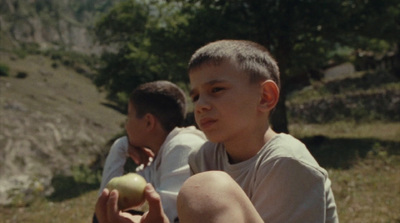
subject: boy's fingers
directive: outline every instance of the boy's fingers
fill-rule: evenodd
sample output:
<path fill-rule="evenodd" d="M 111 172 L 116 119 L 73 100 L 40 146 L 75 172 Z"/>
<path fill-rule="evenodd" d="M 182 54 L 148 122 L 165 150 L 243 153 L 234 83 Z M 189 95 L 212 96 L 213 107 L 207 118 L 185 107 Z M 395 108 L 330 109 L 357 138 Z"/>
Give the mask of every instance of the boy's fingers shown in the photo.
<path fill-rule="evenodd" d="M 160 212 L 163 210 L 160 196 L 155 190 L 153 186 L 149 183 L 148 183 L 145 188 L 145 197 L 149 204 L 149 212 L 156 212 L 154 213 Z"/>
<path fill-rule="evenodd" d="M 146 148 L 142 148 L 147 157 L 152 158 L 154 158 L 155 154 L 154 153 L 151 149 Z"/>
<path fill-rule="evenodd" d="M 143 153 L 145 156 L 144 161 L 143 163 L 145 167 L 149 165 L 155 155 L 154 154 L 150 149 L 146 148 L 142 148 Z"/>
<path fill-rule="evenodd" d="M 128 153 L 131 158 L 135 163 L 135 164 L 140 165 L 142 164 L 146 166 L 149 160 L 149 158 L 154 156 L 154 155 L 151 150 L 144 148 L 140 147 L 136 147 L 131 145 L 128 148 Z"/>
<path fill-rule="evenodd" d="M 116 190 L 112 190 L 110 193 L 107 203 L 107 209 L 106 211 L 109 223 L 110 222 L 118 222 L 119 215 L 118 202 L 118 191 Z"/>
<path fill-rule="evenodd" d="M 169 222 L 167 216 L 165 215 L 163 210 L 160 196 L 156 191 L 153 186 L 149 183 L 148 183 L 145 188 L 145 196 L 147 201 L 149 205 L 149 211 L 144 214 L 141 220 L 141 223 L 164 222 Z"/>
<path fill-rule="evenodd" d="M 99 223 L 106 223 L 108 222 L 107 217 L 107 202 L 109 194 L 109 190 L 107 188 L 102 191 L 102 192 L 96 203 L 95 208 L 95 213 Z"/>

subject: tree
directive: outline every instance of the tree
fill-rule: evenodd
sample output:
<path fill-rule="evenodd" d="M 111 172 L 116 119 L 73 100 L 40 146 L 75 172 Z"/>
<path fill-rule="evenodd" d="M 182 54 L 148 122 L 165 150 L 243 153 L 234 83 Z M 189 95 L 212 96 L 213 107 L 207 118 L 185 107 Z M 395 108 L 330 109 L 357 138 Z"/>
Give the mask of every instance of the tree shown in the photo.
<path fill-rule="evenodd" d="M 372 38 L 385 41 L 391 46 L 398 41 L 400 34 L 400 6 L 398 0 L 282 0 L 271 1 L 257 0 L 197 0 L 141 1 L 128 0 L 115 7 L 98 25 L 98 34 L 104 43 L 113 44 L 117 52 L 106 53 L 103 57 L 104 65 L 101 69 L 97 84 L 106 88 L 114 98 L 122 92 L 128 92 L 136 85 L 150 80 L 165 79 L 177 82 L 187 82 L 186 64 L 194 50 L 208 42 L 220 39 L 245 39 L 252 40 L 266 46 L 277 60 L 280 68 L 282 82 L 281 97 L 271 121 L 274 129 L 279 132 L 288 132 L 285 102 L 287 93 L 298 86 L 302 82 L 307 82 L 313 73 L 325 65 L 329 59 L 335 58 L 337 49 L 341 47 L 357 48 L 364 47 Z"/>
<path fill-rule="evenodd" d="M 185 29 L 189 36 L 185 39 L 199 46 L 207 42 L 219 39 L 229 38 L 253 40 L 267 47 L 277 60 L 280 68 L 282 81 L 281 98 L 277 106 L 277 111 L 273 114 L 271 122 L 275 130 L 279 132 L 288 132 L 288 124 L 285 105 L 286 95 L 291 89 L 295 88 L 299 80 L 310 78 L 310 71 L 320 69 L 328 60 L 334 56 L 333 52 L 339 47 L 347 46 L 352 47 L 357 46 L 360 39 L 378 38 L 393 42 L 397 40 L 400 35 L 399 28 L 399 2 L 394 0 L 383 1 L 377 0 L 286 0 L 273 1 L 251 0 L 232 1 L 224 0 L 217 1 L 207 0 L 189 0 L 187 1 L 178 1 L 186 3 L 184 10 L 190 16 L 188 25 Z"/>
<path fill-rule="evenodd" d="M 185 21 L 173 3 L 169 4 L 157 1 L 149 2 L 150 1 L 128 0 L 118 4 L 98 21 L 95 27 L 96 35 L 100 43 L 109 47 L 111 49 L 104 52 L 101 59 L 103 62 L 99 69 L 98 74 L 95 80 L 96 85 L 105 89 L 108 93 L 108 97 L 114 101 L 120 104 L 121 107 L 125 107 L 128 95 L 136 86 L 146 82 L 163 79 L 175 82 L 187 82 L 187 77 L 184 75 L 186 66 L 184 60 L 178 57 L 179 54 L 173 45 L 179 43 L 179 29 L 176 29 L 176 24 Z"/>

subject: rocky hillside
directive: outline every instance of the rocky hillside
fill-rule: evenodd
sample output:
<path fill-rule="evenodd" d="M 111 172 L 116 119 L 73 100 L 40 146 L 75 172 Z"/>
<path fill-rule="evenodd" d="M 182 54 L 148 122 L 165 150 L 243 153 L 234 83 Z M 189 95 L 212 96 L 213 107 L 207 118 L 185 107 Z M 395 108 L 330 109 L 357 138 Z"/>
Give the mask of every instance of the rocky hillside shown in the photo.
<path fill-rule="evenodd" d="M 87 54 L 94 53 L 98 53 L 101 49 L 96 43 L 92 33 L 93 26 L 96 20 L 115 3 L 120 0 L 18 0 L 2 0 L 0 3 L 0 48 L 8 50 L 20 47 L 35 46 L 42 50 L 57 48 L 58 49 L 71 50 Z"/>
<path fill-rule="evenodd" d="M 105 94 L 99 92 L 89 79 L 81 75 L 90 69 L 83 64 L 71 64 L 70 58 L 66 61 L 55 60 L 58 56 L 52 56 L 53 60 L 44 56 L 26 56 L 28 52 L 43 52 L 54 50 L 65 52 L 75 52 L 87 55 L 98 54 L 101 49 L 93 38 L 92 29 L 96 20 L 118 0 L 5 0 L 0 2 L 0 64 L 10 68 L 9 76 L 0 76 L 0 204 L 25 203 L 34 195 L 49 195 L 53 192 L 54 176 L 70 176 L 77 167 L 87 167 L 93 165 L 107 150 L 106 142 L 122 130 L 121 125 L 124 119 L 123 115 L 106 106 Z"/>
<path fill-rule="evenodd" d="M 90 167 L 98 158 L 98 154 L 103 154 L 108 150 L 107 141 L 122 131 L 122 126 L 125 116 L 106 105 L 105 94 L 99 92 L 89 79 L 62 65 L 46 57 L 37 55 L 20 58 L 8 53 L 0 52 L 1 62 L 10 68 L 9 76 L 0 76 L 0 204 L 8 204 L 15 201 L 15 196 L 23 196 L 23 199 L 29 199 L 29 194 L 41 194 L 48 195 L 52 193 L 52 178 L 57 175 L 70 175 L 73 168 L 81 165 Z"/>

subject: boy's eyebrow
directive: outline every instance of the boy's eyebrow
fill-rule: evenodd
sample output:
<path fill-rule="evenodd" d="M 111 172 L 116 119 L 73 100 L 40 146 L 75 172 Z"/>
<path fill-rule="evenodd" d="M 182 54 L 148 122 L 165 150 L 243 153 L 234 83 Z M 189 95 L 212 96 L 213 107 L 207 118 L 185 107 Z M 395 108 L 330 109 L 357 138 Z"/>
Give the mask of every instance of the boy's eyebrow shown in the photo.
<path fill-rule="evenodd" d="M 218 79 L 214 79 L 214 80 L 209 81 L 201 85 L 206 86 L 212 86 L 212 85 L 225 82 L 225 80 Z M 194 95 L 196 91 L 196 89 L 191 89 L 189 93 L 190 96 Z"/>

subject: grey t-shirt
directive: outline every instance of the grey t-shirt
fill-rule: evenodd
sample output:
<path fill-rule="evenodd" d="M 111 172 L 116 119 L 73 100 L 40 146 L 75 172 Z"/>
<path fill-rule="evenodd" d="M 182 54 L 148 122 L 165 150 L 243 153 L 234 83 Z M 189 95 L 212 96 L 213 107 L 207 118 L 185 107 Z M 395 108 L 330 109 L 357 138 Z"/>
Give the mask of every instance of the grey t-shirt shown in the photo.
<path fill-rule="evenodd" d="M 269 223 L 278 222 L 320 223 L 322 222 L 337 223 L 338 219 L 334 197 L 331 188 L 331 184 L 326 170 L 319 166 L 307 149 L 304 144 L 290 135 L 281 133 L 277 135 L 264 145 L 257 155 L 245 161 L 235 164 L 230 164 L 228 156 L 223 145 L 209 142 L 205 143 L 200 150 L 190 156 L 189 162 L 192 174 L 212 170 L 219 170 L 227 172 L 241 187 L 247 195 L 264 221 Z"/>

